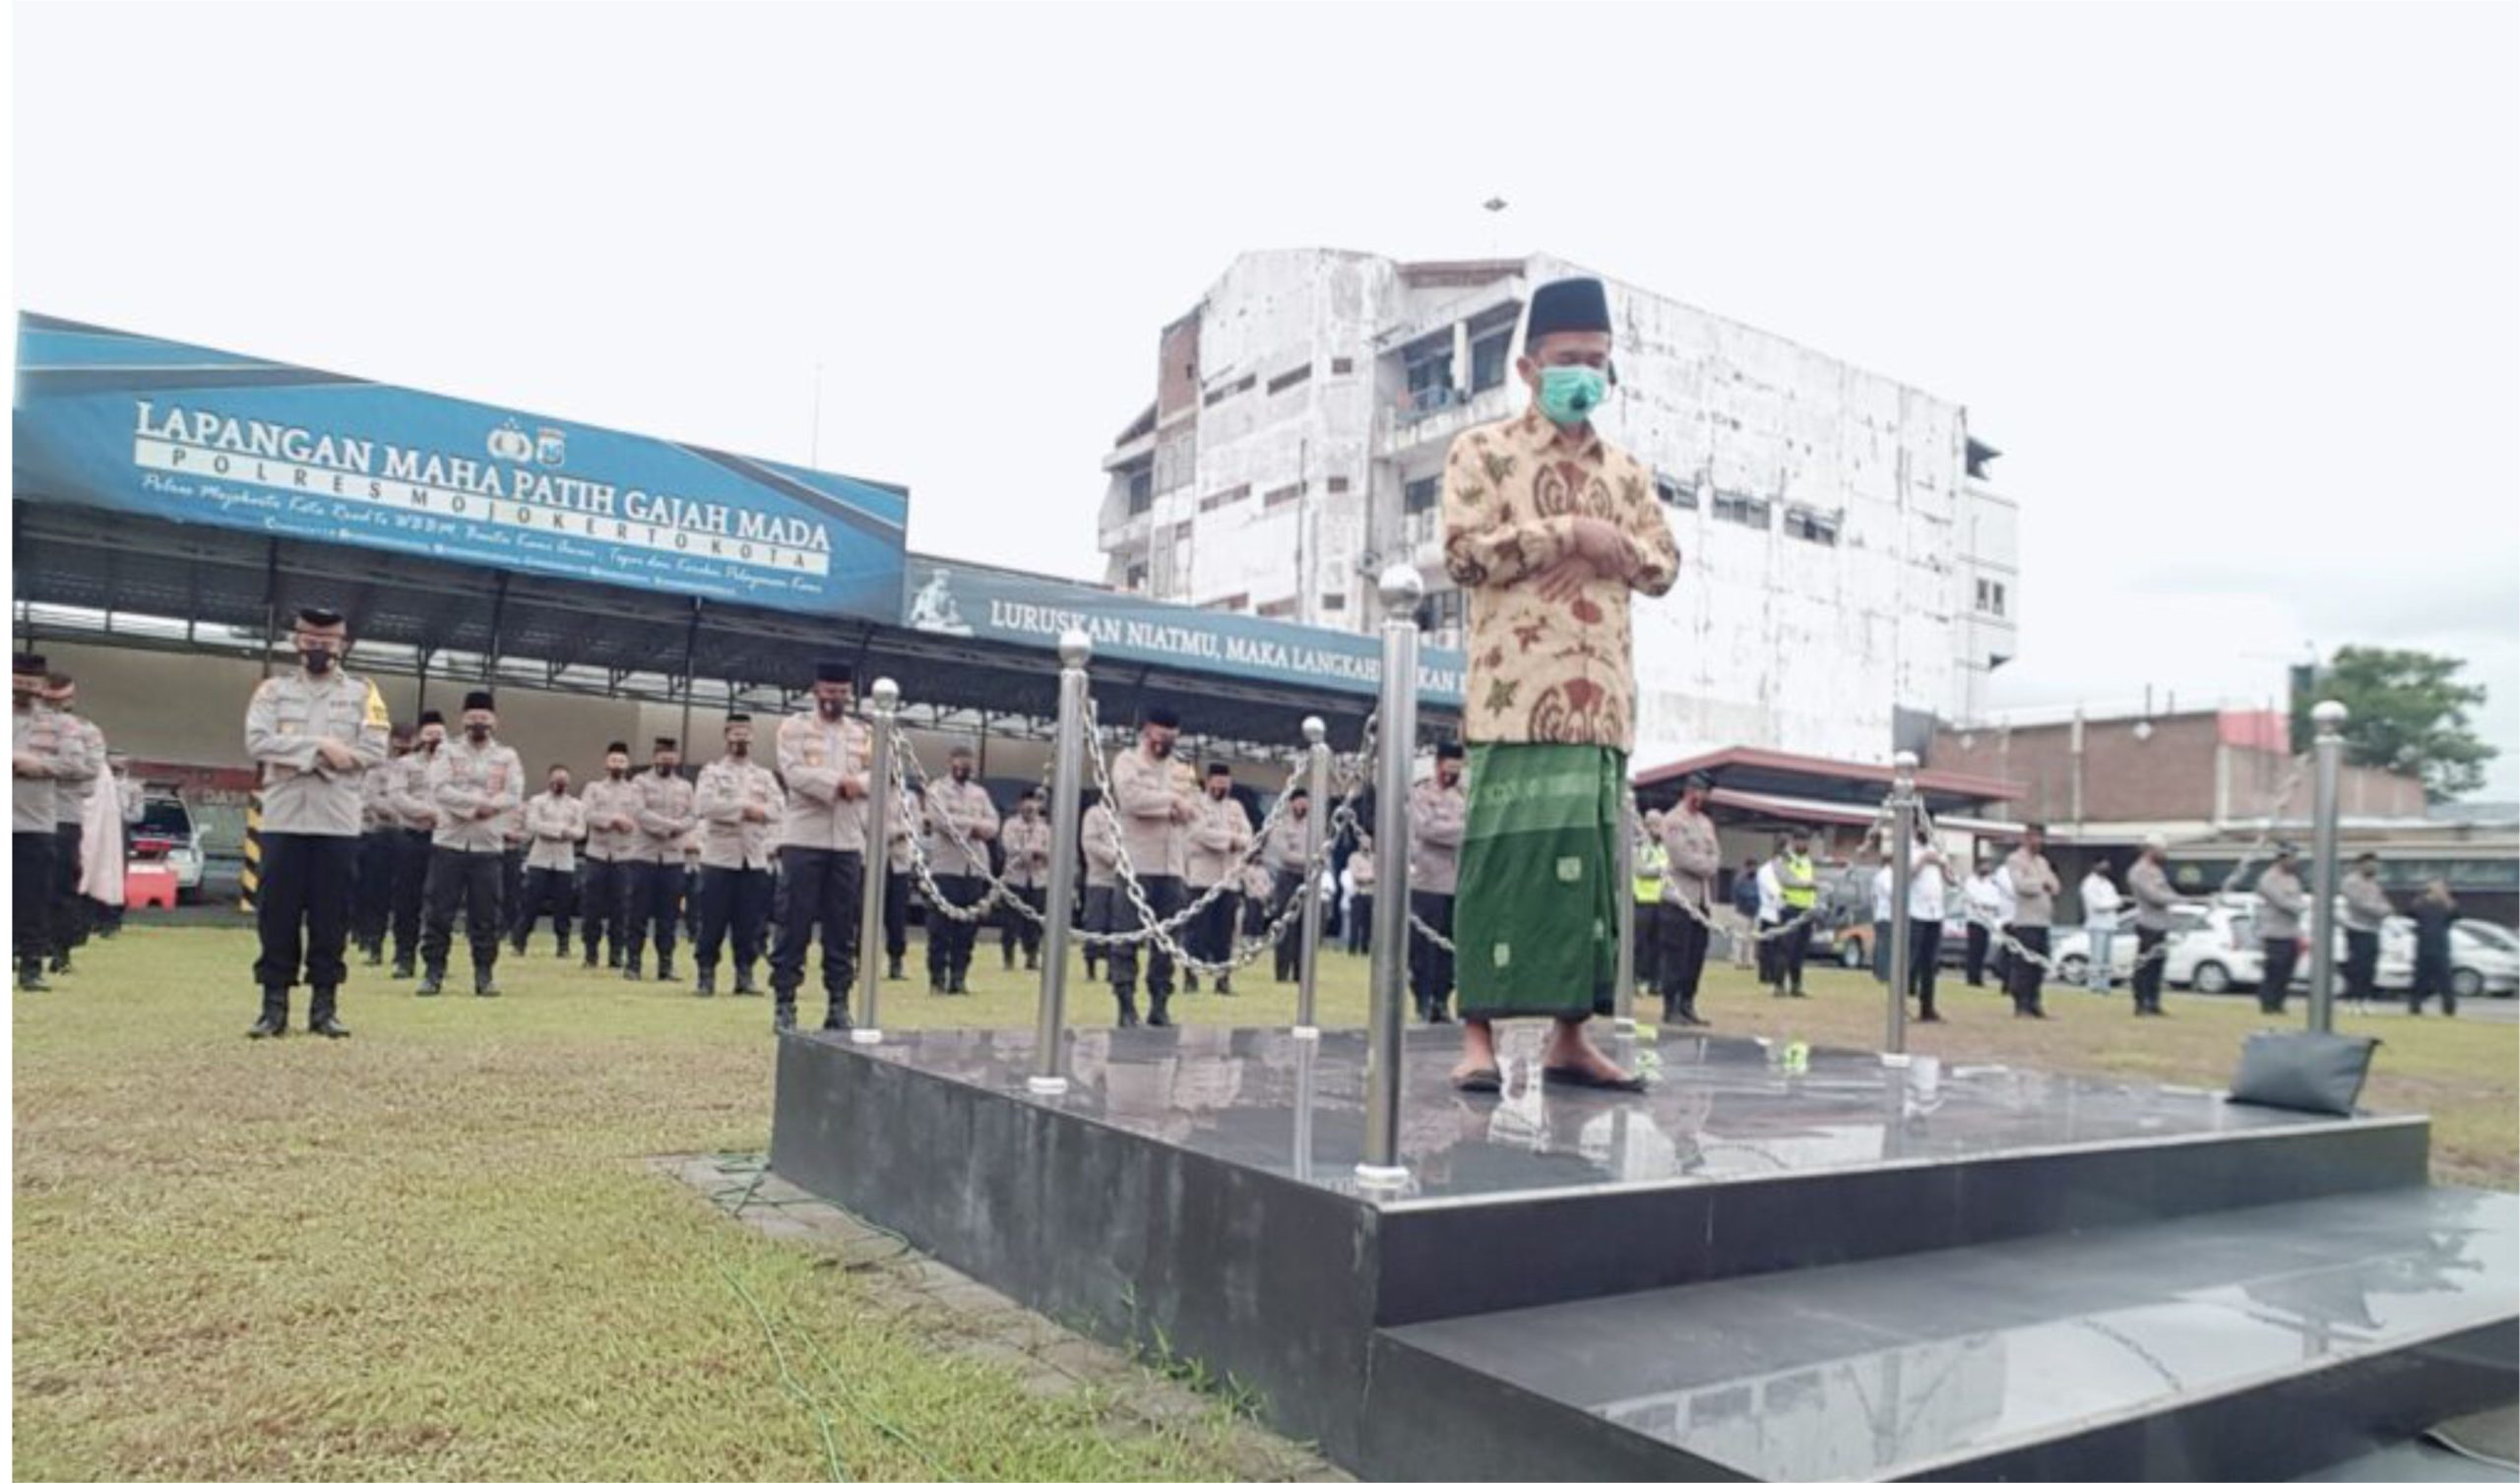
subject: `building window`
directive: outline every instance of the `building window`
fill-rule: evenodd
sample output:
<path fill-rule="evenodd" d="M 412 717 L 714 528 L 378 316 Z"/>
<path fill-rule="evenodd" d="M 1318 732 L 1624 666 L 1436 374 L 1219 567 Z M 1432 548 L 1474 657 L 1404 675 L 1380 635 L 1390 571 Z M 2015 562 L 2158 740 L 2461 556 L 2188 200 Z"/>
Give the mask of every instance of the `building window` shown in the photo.
<path fill-rule="evenodd" d="M 1668 507 L 1677 509 L 1697 509 L 1698 501 L 1693 483 L 1685 485 L 1670 477 L 1658 475 L 1656 479 L 1656 494 L 1659 501 Z"/>
<path fill-rule="evenodd" d="M 1298 607 L 1298 598 L 1289 597 L 1261 604 L 1256 610 L 1258 616 L 1266 618 L 1291 619 L 1296 615 Z"/>
<path fill-rule="evenodd" d="M 1438 475 L 1407 482 L 1404 488 L 1404 515 L 1415 515 L 1435 509 L 1441 504 L 1441 479 Z"/>
<path fill-rule="evenodd" d="M 1296 500 L 1302 495 L 1304 485 L 1300 482 L 1296 482 L 1269 491 L 1264 498 L 1264 508 L 1273 509 Z"/>
<path fill-rule="evenodd" d="M 1417 615 L 1418 625 L 1421 631 L 1442 641 L 1438 647 L 1457 648 L 1459 631 L 1464 617 L 1464 596 L 1459 588 L 1450 588 L 1432 593 L 1422 600 Z"/>
<path fill-rule="evenodd" d="M 1148 567 L 1143 563 L 1136 563 L 1127 567 L 1124 582 L 1124 589 L 1133 592 L 1144 591 L 1148 578 Z"/>
<path fill-rule="evenodd" d="M 1760 530 L 1770 528 L 1770 502 L 1759 497 L 1718 491 L 1714 497 L 1712 512 L 1717 520 Z"/>
<path fill-rule="evenodd" d="M 1136 469 L 1129 475 L 1128 492 L 1128 514 L 1132 517 L 1148 513 L 1152 508 L 1154 493 L 1152 467 Z"/>
<path fill-rule="evenodd" d="M 1312 365 L 1308 362 L 1272 379 L 1268 384 L 1268 394 L 1274 395 L 1307 381 L 1312 375 Z"/>
<path fill-rule="evenodd" d="M 1203 405 L 1212 406 L 1232 396 L 1251 390 L 1256 384 L 1256 375 L 1247 375 L 1237 381 L 1220 386 L 1208 392 L 1203 399 Z"/>
<path fill-rule="evenodd" d="M 1346 357 L 1335 357 L 1332 362 L 1332 375 L 1345 375 L 1352 374 L 1354 370 L 1354 362 L 1352 358 Z"/>
<path fill-rule="evenodd" d="M 1200 501 L 1199 508 L 1202 513 L 1213 511 L 1245 498 L 1251 493 L 1251 487 L 1247 482 L 1207 496 Z"/>
<path fill-rule="evenodd" d="M 1447 348 L 1408 361 L 1406 371 L 1407 385 L 1403 407 L 1404 419 L 1411 420 L 1430 414 L 1456 402 L 1460 399 L 1453 385 L 1453 357 Z"/>
<path fill-rule="evenodd" d="M 1338 494 L 1348 492 L 1350 485 L 1350 480 L 1344 476 L 1333 476 L 1327 480 L 1327 493 Z"/>
<path fill-rule="evenodd" d="M 1976 606 L 1978 611 L 1997 617 L 2004 617 L 2006 610 L 2006 598 L 2005 584 L 2000 581 L 1979 578 L 1976 584 Z"/>
<path fill-rule="evenodd" d="M 1825 546 L 1835 546 L 1839 542 L 1841 515 L 1800 507 L 1788 508 L 1785 518 L 1785 531 L 1790 536 Z"/>
<path fill-rule="evenodd" d="M 1231 595 L 1202 604 L 1203 608 L 1207 610 L 1228 612 L 1242 612 L 1248 607 L 1248 593 L 1236 593 Z"/>
<path fill-rule="evenodd" d="M 1321 599 L 1321 605 L 1324 611 L 1344 611 L 1347 605 L 1346 595 L 1342 593 L 1326 593 Z"/>
<path fill-rule="evenodd" d="M 1506 380 L 1512 334 L 1509 330 L 1475 341 L 1472 347 L 1472 390 L 1474 395 L 1503 386 Z"/>

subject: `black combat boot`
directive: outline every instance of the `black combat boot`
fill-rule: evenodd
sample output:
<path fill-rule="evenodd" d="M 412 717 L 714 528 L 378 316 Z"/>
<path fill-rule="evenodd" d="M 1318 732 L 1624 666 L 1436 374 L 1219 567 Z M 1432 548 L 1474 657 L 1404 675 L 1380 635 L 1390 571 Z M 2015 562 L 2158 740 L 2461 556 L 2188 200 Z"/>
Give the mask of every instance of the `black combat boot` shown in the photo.
<path fill-rule="evenodd" d="M 732 993 L 737 996 L 758 997 L 761 992 L 754 982 L 754 965 L 750 963 L 738 963 Z"/>
<path fill-rule="evenodd" d="M 17 966 L 17 988 L 24 992 L 49 992 L 49 985 L 45 982 L 43 961 L 40 957 L 30 956 L 19 958 Z"/>
<path fill-rule="evenodd" d="M 279 1037 L 286 1033 L 287 1002 L 287 988 L 265 985 L 262 990 L 262 1008 L 260 1017 L 248 1030 L 249 1038 L 259 1039 Z"/>
<path fill-rule="evenodd" d="M 1215 992 L 1222 997 L 1231 997 L 1233 993 L 1231 985 L 1230 975 L 1221 973 L 1218 977 Z"/>
<path fill-rule="evenodd" d="M 476 997 L 499 997 L 499 992 L 494 983 L 492 969 L 486 965 L 476 965 L 474 969 L 474 986 L 473 991 Z"/>
<path fill-rule="evenodd" d="M 557 947 L 554 958 L 565 961 L 570 956 L 570 943 L 569 934 L 564 931 L 557 934 Z"/>
<path fill-rule="evenodd" d="M 795 1005 L 792 998 L 784 997 L 777 1000 L 774 1010 L 774 1032 L 792 1031 L 796 1026 Z"/>
<path fill-rule="evenodd" d="M 822 1027 L 826 1031 L 846 1032 L 852 1028 L 852 1022 L 847 1007 L 848 996 L 846 991 L 830 995 Z"/>
<path fill-rule="evenodd" d="M 406 981 L 413 978 L 416 972 L 415 965 L 411 960 L 398 958 L 394 964 L 391 977 L 397 981 Z"/>
<path fill-rule="evenodd" d="M 1712 1022 L 1698 1016 L 1694 1007 L 1694 997 L 1682 999 L 1678 1004 L 1679 1022 L 1690 1026 L 1707 1027 Z"/>
<path fill-rule="evenodd" d="M 1167 989 L 1157 988 L 1150 991 L 1150 1006 L 1146 1020 L 1148 1027 L 1168 1027 L 1172 1024 L 1167 1012 L 1168 1002 L 1172 992 Z"/>
<path fill-rule="evenodd" d="M 896 982 L 905 980 L 904 963 L 903 956 L 898 955 L 888 955 L 887 980 Z"/>
<path fill-rule="evenodd" d="M 698 968 L 693 997 L 707 998 L 716 996 L 716 970 L 714 965 L 704 965 Z"/>
<path fill-rule="evenodd" d="M 328 1038 L 346 1038 L 351 1033 L 339 1020 L 337 1014 L 338 985 L 313 987 L 307 1026 L 309 1032 Z"/>
<path fill-rule="evenodd" d="M 640 981 L 643 976 L 643 965 L 639 955 L 633 954 L 626 958 L 620 965 L 621 976 L 627 981 Z"/>
<path fill-rule="evenodd" d="M 68 950 L 54 952 L 49 966 L 49 971 L 56 976 L 69 975 L 75 970 Z"/>
<path fill-rule="evenodd" d="M 371 966 L 379 966 L 383 964 L 384 958 L 384 952 L 381 944 L 370 944 L 365 951 L 365 964 Z"/>
<path fill-rule="evenodd" d="M 1195 994 L 1199 991 L 1198 986 L 1198 976 L 1194 973 L 1185 972 L 1182 976 L 1180 993 L 1189 994 Z"/>
<path fill-rule="evenodd" d="M 657 981 L 661 983 L 671 983 L 680 981 L 674 972 L 671 954 L 662 950 L 659 953 Z"/>
<path fill-rule="evenodd" d="M 414 997 L 434 997 L 440 994 L 443 988 L 443 969 L 431 968 L 424 975 Z"/>
<path fill-rule="evenodd" d="M 1128 988 L 1115 988 L 1113 992 L 1117 1007 L 1117 1027 L 1124 1029 L 1138 1026 L 1140 1022 L 1134 991 Z"/>
<path fill-rule="evenodd" d="M 957 967 L 951 972 L 948 993 L 954 995 L 968 995 L 967 970 Z"/>

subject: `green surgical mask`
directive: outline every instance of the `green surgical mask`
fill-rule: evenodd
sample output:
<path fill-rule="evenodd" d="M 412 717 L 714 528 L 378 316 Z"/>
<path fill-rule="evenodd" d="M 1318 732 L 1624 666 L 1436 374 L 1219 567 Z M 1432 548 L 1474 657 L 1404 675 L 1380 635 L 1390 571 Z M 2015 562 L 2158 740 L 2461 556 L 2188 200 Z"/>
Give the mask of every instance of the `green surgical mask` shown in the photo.
<path fill-rule="evenodd" d="M 1538 402 L 1544 415 L 1557 425 L 1570 427 L 1583 423 L 1606 399 L 1606 381 L 1602 371 L 1586 366 L 1551 366 L 1541 369 Z"/>

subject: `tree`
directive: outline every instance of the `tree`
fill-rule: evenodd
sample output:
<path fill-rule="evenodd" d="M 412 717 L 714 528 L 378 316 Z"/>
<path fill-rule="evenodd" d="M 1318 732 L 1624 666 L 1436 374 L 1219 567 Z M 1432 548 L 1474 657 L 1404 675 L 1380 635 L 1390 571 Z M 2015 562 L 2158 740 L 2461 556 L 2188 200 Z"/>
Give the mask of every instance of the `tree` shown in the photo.
<path fill-rule="evenodd" d="M 2486 687 L 2457 682 L 2466 660 L 2419 650 L 2345 646 L 2308 686 L 2294 687 L 2292 733 L 2296 753 L 2308 750 L 2314 730 L 2308 712 L 2318 701 L 2333 699 L 2345 704 L 2351 713 L 2342 730 L 2348 761 L 2422 780 L 2428 800 L 2441 801 L 2482 787 L 2486 764 L 2498 755 L 2497 749 L 2477 737 L 2468 712 L 2487 699 Z"/>

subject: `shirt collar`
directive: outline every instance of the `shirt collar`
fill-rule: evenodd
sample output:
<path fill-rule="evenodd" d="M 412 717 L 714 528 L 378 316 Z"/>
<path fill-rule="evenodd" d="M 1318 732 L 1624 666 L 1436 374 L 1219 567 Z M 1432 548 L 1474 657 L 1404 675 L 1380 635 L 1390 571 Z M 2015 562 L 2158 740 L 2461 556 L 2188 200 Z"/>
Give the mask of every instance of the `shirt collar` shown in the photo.
<path fill-rule="evenodd" d="M 1534 405 L 1526 409 L 1518 424 L 1521 437 L 1532 452 L 1561 458 L 1568 456 L 1570 450 L 1558 440 L 1558 428 Z M 1605 445 L 1596 428 L 1588 421 L 1584 426 L 1580 439 L 1571 451 L 1573 458 L 1599 465 L 1606 457 Z"/>

